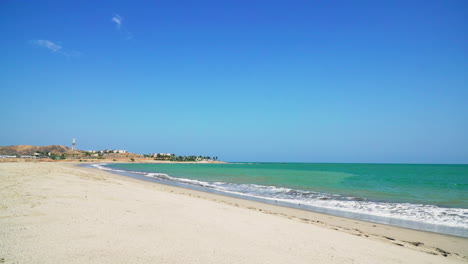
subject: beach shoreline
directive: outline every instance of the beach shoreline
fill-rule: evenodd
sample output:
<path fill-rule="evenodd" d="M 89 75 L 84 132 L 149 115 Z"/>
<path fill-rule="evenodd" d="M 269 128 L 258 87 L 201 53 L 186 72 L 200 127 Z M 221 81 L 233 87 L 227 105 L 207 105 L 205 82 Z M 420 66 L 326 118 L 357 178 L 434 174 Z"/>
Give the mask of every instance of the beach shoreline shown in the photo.
<path fill-rule="evenodd" d="M 468 261 L 468 239 L 459 237 L 397 227 L 328 215 L 188 189 L 143 181 L 92 168 L 81 167 L 82 163 L 29 163 L 0 163 L 0 176 L 2 180 L 2 195 L 0 225 L 2 229 L 0 250 L 5 263 L 23 262 L 52 263 L 57 262 L 59 257 L 69 257 L 71 253 L 56 243 L 65 236 L 92 244 L 93 248 L 83 245 L 87 250 L 75 262 L 89 256 L 85 253 L 94 250 L 103 246 L 94 244 L 89 235 L 83 237 L 75 230 L 86 230 L 91 233 L 101 233 L 103 239 L 118 247 L 121 238 L 134 239 L 124 236 L 116 240 L 115 234 L 107 231 L 127 225 L 133 231 L 143 228 L 148 232 L 139 233 L 141 239 L 147 242 L 151 241 L 166 250 L 158 253 L 150 252 L 154 245 L 145 245 L 146 254 L 137 249 L 127 254 L 142 254 L 155 260 L 166 260 L 165 262 L 182 263 L 185 257 L 165 254 L 174 250 L 170 245 L 179 243 L 177 239 L 198 239 L 194 235 L 207 236 L 203 243 L 220 251 L 214 257 L 222 264 L 243 261 L 250 263 L 264 262 L 268 259 L 279 264 L 286 257 L 298 257 L 294 260 L 305 262 L 312 260 L 334 263 L 345 263 L 351 259 L 363 263 L 394 263 L 397 259 L 406 263 L 455 263 Z M 51 254 L 42 252 L 55 247 L 65 252 L 49 261 L 32 261 L 34 252 L 40 260 Z M 293 254 L 282 251 L 271 245 L 261 244 L 263 240 L 280 239 L 285 243 L 281 247 L 292 247 Z M 208 256 L 197 251 L 196 246 L 182 243 L 185 250 L 192 253 L 198 252 L 201 259 Z M 246 252 L 242 244 L 247 238 L 258 252 Z M 146 230 L 150 227 L 164 233 L 164 239 L 170 246 L 162 245 L 155 230 Z M 53 213 L 59 213 L 59 219 L 55 219 L 56 226 L 49 226 Z M 104 222 L 109 225 L 96 227 L 89 219 Z M 110 262 L 113 257 L 104 253 L 100 262 Z M 30 250 L 24 257 L 19 253 L 23 245 Z M 100 208 L 109 215 L 89 210 L 89 207 Z M 185 233 L 177 235 L 177 228 L 183 228 Z M 227 236 L 225 240 L 218 238 L 219 232 Z M 72 233 L 65 234 L 58 232 L 60 228 Z M 229 244 L 224 247 L 216 244 L 223 241 Z M 248 231 L 241 239 L 235 235 Z M 277 231 L 278 235 L 270 235 L 267 231 Z M 64 208 L 56 205 L 71 205 L 76 206 Z M 229 253 L 229 247 L 240 250 Z M 55 236 L 44 235 L 52 230 Z M 46 240 L 42 247 L 36 243 Z M 80 210 L 86 211 L 87 215 L 79 214 Z M 136 211 L 133 216 L 126 211 Z M 162 225 L 169 230 L 159 230 Z M 89 197 L 94 197 L 91 204 Z M 283 256 L 276 255 L 281 251 Z M 135 208 L 142 209 L 138 213 Z M 247 222 L 250 227 L 242 224 Z M 153 212 L 159 208 L 159 213 Z"/>
<path fill-rule="evenodd" d="M 234 184 L 224 183 L 220 180 L 215 179 L 209 180 L 204 180 L 185 176 L 179 172 L 175 171 L 178 176 L 174 177 L 161 166 L 161 171 L 154 169 L 146 170 L 147 167 L 140 167 L 141 171 L 135 167 L 124 167 L 127 166 L 139 165 L 130 163 L 120 164 L 118 167 L 108 163 L 98 163 L 89 165 L 82 165 L 104 170 L 121 175 L 151 182 L 196 190 L 215 194 L 243 199 L 320 213 L 335 216 L 400 227 L 468 238 L 468 229 L 460 223 L 459 226 L 447 225 L 446 218 L 441 218 L 438 223 L 428 223 L 427 219 L 409 219 L 402 217 L 398 214 L 383 216 L 382 212 L 366 211 L 364 208 L 359 211 L 353 210 L 348 208 L 332 207 L 326 205 L 320 204 L 321 200 L 329 200 L 333 201 L 339 195 L 332 195 L 325 193 L 312 192 L 308 193 L 300 188 L 294 189 L 281 185 L 273 186 L 253 184 L 247 188 L 248 192 L 242 192 L 242 188 L 246 187 L 244 178 L 244 184 L 240 184 L 233 188 Z M 385 206 L 388 208 L 398 208 L 401 212 L 402 208 L 406 208 L 406 212 L 417 212 L 423 205 L 417 204 L 388 202 L 382 204 L 381 200 L 361 199 L 353 202 L 359 203 L 364 200 L 368 205 L 360 204 L 361 207 L 371 209 L 369 205 L 380 207 Z M 270 193 L 254 192 L 265 189 L 272 190 L 286 195 L 291 192 L 302 194 L 302 197 L 273 196 L 276 193 Z M 452 208 L 446 208 L 447 212 L 435 211 L 439 214 L 453 214 Z M 426 210 L 433 210 L 438 208 L 430 204 L 431 208 L 423 208 Z M 253 178 L 258 177 L 254 171 L 250 171 Z M 219 173 L 230 173 L 227 171 L 220 171 Z M 193 169 L 198 171 L 198 166 L 193 167 Z M 205 171 L 209 175 L 213 173 L 210 171 Z"/>

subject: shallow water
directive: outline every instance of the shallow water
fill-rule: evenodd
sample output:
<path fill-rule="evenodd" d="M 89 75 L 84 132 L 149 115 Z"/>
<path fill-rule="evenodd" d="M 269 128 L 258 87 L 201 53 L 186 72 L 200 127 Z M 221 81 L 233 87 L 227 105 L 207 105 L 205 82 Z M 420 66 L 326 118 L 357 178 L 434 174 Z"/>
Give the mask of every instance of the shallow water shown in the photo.
<path fill-rule="evenodd" d="M 195 186 L 222 193 L 316 211 L 360 219 L 468 237 L 468 165 L 424 165 L 402 164 L 326 164 L 304 163 L 247 163 L 225 164 L 146 164 L 131 163 L 127 164 L 117 164 L 97 165 L 98 168 L 124 172 L 129 172 L 165 182 L 179 183 L 189 186 Z"/>

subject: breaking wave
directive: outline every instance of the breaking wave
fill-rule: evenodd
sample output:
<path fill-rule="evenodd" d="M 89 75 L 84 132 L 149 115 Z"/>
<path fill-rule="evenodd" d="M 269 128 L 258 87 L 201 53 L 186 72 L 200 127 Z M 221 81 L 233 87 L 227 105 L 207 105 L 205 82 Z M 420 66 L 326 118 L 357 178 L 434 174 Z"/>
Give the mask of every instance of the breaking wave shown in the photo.
<path fill-rule="evenodd" d="M 308 191 L 275 186 L 268 186 L 253 184 L 242 184 L 223 182 L 208 182 L 197 180 L 175 177 L 162 173 L 152 173 L 112 169 L 105 166 L 107 164 L 94 164 L 93 167 L 103 170 L 117 172 L 134 173 L 159 180 L 180 183 L 212 189 L 224 193 L 250 197 L 289 204 L 315 207 L 340 211 L 395 219 L 400 220 L 406 220 L 430 224 L 459 228 L 468 228 L 468 209 L 458 208 L 447 208 L 434 205 L 372 201 L 360 198 L 327 193 Z"/>

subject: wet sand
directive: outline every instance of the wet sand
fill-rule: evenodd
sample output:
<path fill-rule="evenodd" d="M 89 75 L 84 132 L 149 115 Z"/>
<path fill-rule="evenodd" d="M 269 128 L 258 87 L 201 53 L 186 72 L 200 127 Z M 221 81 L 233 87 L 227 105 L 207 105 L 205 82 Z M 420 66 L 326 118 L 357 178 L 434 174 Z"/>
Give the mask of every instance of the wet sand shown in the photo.
<path fill-rule="evenodd" d="M 0 263 L 327 263 L 468 263 L 468 239 L 464 238 L 377 224 L 294 209 L 142 181 L 89 168 L 77 167 L 78 163 L 0 163 Z"/>

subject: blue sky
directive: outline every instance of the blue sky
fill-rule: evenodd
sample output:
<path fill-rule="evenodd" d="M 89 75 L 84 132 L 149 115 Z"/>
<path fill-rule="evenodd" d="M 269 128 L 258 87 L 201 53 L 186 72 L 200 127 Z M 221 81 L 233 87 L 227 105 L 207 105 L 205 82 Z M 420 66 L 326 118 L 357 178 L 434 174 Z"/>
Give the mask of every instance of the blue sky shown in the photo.
<path fill-rule="evenodd" d="M 448 163 L 468 163 L 468 1 L 435 1 L 116 1 L 1 1 L 0 6 L 0 97 L 0 145 L 28 144 L 32 145 L 71 144 L 71 139 L 76 136 L 79 149 L 118 148 L 140 153 L 170 152 L 182 155 L 197 154 L 218 156 L 229 161 L 361 162 Z"/>

